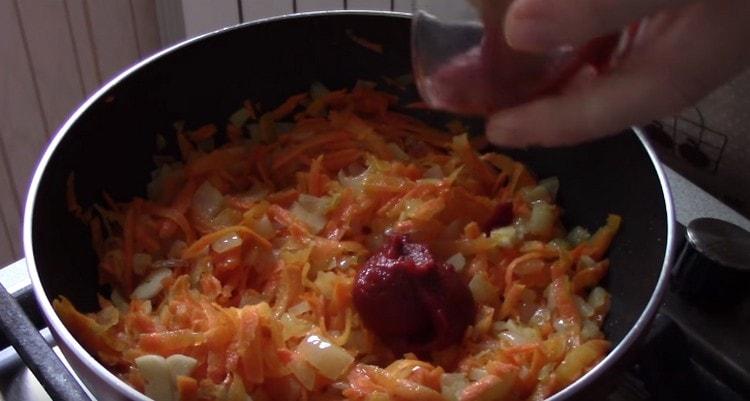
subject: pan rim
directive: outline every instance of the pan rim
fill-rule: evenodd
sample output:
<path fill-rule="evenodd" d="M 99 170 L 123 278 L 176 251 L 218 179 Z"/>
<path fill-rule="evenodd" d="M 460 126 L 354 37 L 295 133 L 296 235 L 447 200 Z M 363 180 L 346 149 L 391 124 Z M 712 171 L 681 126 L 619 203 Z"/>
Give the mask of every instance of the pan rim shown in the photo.
<path fill-rule="evenodd" d="M 45 290 L 42 286 L 41 279 L 36 264 L 32 242 L 33 219 L 37 191 L 50 160 L 66 135 L 83 114 L 89 110 L 91 106 L 104 97 L 108 91 L 138 71 L 155 61 L 181 49 L 230 31 L 242 29 L 249 26 L 302 18 L 333 16 L 377 16 L 410 19 L 411 13 L 388 11 L 332 10 L 290 14 L 257 20 L 219 29 L 172 45 L 140 61 L 124 70 L 101 87 L 74 111 L 56 132 L 37 164 L 30 184 L 24 207 L 22 238 L 27 267 L 31 280 L 35 298 L 55 338 L 63 344 L 65 349 L 75 354 L 79 362 L 95 375 L 97 380 L 105 383 L 116 391 L 118 395 L 134 400 L 147 401 L 152 400 L 126 383 L 105 367 L 75 339 L 54 310 Z M 602 376 L 608 370 L 619 362 L 625 354 L 643 334 L 658 311 L 666 290 L 670 268 L 675 255 L 674 230 L 675 219 L 672 196 L 666 176 L 654 150 L 648 142 L 643 131 L 638 127 L 630 127 L 646 151 L 658 177 L 664 198 L 667 224 L 667 237 L 664 259 L 658 281 L 646 306 L 635 323 L 614 349 L 594 368 L 572 384 L 548 399 L 550 401 L 559 401 L 568 399 Z M 74 376 L 78 374 L 71 369 Z"/>
<path fill-rule="evenodd" d="M 670 186 L 663 168 L 655 150 L 647 139 L 645 132 L 638 126 L 632 126 L 628 129 L 634 132 L 647 154 L 658 177 L 664 199 L 667 225 L 667 233 L 664 258 L 659 277 L 649 300 L 639 317 L 627 333 L 607 356 L 588 372 L 570 385 L 547 399 L 547 401 L 559 401 L 571 399 L 607 372 L 621 361 L 625 355 L 643 336 L 661 307 L 668 288 L 669 277 L 676 256 L 675 225 L 676 219 L 674 209 L 674 203 Z"/>

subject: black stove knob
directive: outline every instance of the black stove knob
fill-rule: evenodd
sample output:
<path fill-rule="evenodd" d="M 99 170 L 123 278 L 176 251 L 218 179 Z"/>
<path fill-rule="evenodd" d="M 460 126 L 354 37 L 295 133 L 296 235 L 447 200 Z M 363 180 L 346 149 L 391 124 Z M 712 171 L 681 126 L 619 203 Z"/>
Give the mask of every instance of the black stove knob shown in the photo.
<path fill-rule="evenodd" d="M 729 305 L 737 302 L 750 293 L 750 233 L 742 228 L 724 221 L 710 218 L 700 218 L 693 221 L 688 225 L 686 242 L 673 274 L 673 284 L 677 292 L 685 298 L 700 304 L 709 305 Z"/>

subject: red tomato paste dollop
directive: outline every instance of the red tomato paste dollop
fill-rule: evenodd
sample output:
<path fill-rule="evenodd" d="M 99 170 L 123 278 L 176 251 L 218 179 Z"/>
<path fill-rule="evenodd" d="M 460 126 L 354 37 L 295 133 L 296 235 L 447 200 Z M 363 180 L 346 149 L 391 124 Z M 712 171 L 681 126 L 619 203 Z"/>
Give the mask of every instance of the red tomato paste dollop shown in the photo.
<path fill-rule="evenodd" d="M 476 308 L 470 290 L 461 276 L 450 266 L 436 259 L 425 245 L 412 242 L 404 235 L 389 237 L 383 247 L 369 258 L 357 274 L 353 291 L 354 304 L 365 326 L 374 333 L 396 353 L 414 352 L 421 353 L 441 349 L 461 341 L 467 327 L 474 321 Z"/>

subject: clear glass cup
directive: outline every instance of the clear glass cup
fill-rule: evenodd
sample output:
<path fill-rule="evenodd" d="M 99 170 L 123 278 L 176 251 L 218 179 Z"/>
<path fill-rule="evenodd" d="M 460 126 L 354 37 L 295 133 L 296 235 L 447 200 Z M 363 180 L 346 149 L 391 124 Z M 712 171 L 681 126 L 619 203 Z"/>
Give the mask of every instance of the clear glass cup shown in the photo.
<path fill-rule="evenodd" d="M 559 90 L 587 65 L 596 73 L 602 73 L 611 68 L 627 51 L 637 30 L 636 26 L 595 39 L 580 48 L 565 47 L 546 54 L 535 54 L 518 51 L 509 47 L 505 40 L 503 26 L 505 12 L 513 0 L 417 0 L 412 32 L 412 59 L 416 83 L 423 100 L 433 108 L 468 115 L 487 115 L 501 109 L 524 103 L 536 97 L 554 93 Z"/>

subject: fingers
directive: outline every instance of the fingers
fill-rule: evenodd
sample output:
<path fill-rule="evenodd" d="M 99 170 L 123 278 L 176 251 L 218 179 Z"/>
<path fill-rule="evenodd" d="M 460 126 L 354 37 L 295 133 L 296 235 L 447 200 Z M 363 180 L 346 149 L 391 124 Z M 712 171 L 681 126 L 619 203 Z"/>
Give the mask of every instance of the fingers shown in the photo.
<path fill-rule="evenodd" d="M 593 38 L 616 31 L 630 23 L 652 14 L 659 10 L 688 3 L 694 0 L 515 0 L 507 10 L 505 22 L 505 35 L 510 46 L 520 50 L 533 51 L 549 51 L 568 45 L 580 45 Z"/>
<path fill-rule="evenodd" d="M 554 97 L 548 97 L 495 114 L 487 123 L 487 138 L 494 144 L 507 147 L 547 146 L 565 145 L 587 141 L 606 134 L 615 133 L 627 126 L 665 115 L 686 105 L 684 101 L 671 89 L 666 87 L 665 81 L 654 76 L 644 77 L 641 71 L 632 71 L 626 73 L 620 72 L 602 80 L 597 80 L 584 89 Z"/>
<path fill-rule="evenodd" d="M 698 3 L 653 17 L 643 26 L 641 43 L 619 67 L 604 76 L 581 76 L 581 82 L 574 81 L 563 94 L 538 100 L 497 113 L 489 119 L 487 126 L 488 139 L 499 146 L 522 147 L 534 145 L 553 146 L 577 143 L 614 133 L 631 125 L 670 115 L 695 102 L 750 65 L 750 52 L 747 48 L 745 39 L 750 35 L 750 26 L 746 18 L 750 13 L 750 2 L 743 0 L 715 0 L 710 3 Z"/>

